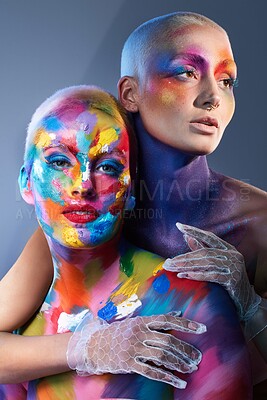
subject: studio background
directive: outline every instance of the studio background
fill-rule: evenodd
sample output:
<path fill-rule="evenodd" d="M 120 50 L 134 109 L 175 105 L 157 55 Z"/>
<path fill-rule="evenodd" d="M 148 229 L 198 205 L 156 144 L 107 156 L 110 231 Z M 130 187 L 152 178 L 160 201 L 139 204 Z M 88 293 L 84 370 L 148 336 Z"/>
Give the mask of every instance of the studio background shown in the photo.
<path fill-rule="evenodd" d="M 267 25 L 266 20 L 267 2 L 263 0 L 248 1 L 240 0 L 226 0 L 222 2 L 211 0 L 190 0 L 184 1 L 174 0 L 57 0 L 0 0 L 0 71 L 1 149 L 0 166 L 1 202 L 0 225 L 1 229 L 0 252 L 1 256 L 0 279 L 17 258 L 28 238 L 37 225 L 33 208 L 24 203 L 18 191 L 17 180 L 19 169 L 22 163 L 26 128 L 36 107 L 57 89 L 76 84 L 96 84 L 117 95 L 116 84 L 119 78 L 120 54 L 124 42 L 132 30 L 146 20 L 164 14 L 179 10 L 193 11 L 206 15 L 224 27 L 229 34 L 239 70 L 239 86 L 236 90 L 236 112 L 233 120 L 227 129 L 222 142 L 214 154 L 209 157 L 210 166 L 216 170 L 267 190 L 266 168 L 267 164 L 265 153 L 267 149 L 266 119 L 267 115 L 266 100 L 267 86 L 266 69 L 267 53 L 265 43 L 267 36 Z"/>

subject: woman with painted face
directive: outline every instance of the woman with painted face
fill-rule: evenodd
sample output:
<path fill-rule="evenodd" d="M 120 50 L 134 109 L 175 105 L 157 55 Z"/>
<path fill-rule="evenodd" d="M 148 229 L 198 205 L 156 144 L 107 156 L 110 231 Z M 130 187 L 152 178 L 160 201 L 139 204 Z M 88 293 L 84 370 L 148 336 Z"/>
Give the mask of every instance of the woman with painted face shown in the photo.
<path fill-rule="evenodd" d="M 133 150 L 133 139 L 124 113 L 113 97 L 95 87 L 79 86 L 60 90 L 37 109 L 28 128 L 24 161 L 19 180 L 23 198 L 34 206 L 40 226 L 46 236 L 53 261 L 54 271 L 52 282 L 44 281 L 41 293 L 48 292 L 40 309 L 40 295 L 28 299 L 20 298 L 20 282 L 14 286 L 17 308 L 11 318 L 10 331 L 23 324 L 16 334 L 4 332 L 0 333 L 0 389 L 1 399 L 95 399 L 143 399 L 152 397 L 156 399 L 179 399 L 183 388 L 183 399 L 203 399 L 218 396 L 222 399 L 251 398 L 251 386 L 249 364 L 247 351 L 233 305 L 226 293 L 220 286 L 199 282 L 178 280 L 174 273 L 163 270 L 162 265 L 164 260 L 160 257 L 131 245 L 120 236 L 124 212 L 132 208 L 130 164 L 129 151 Z M 38 269 L 38 255 L 35 260 Z M 18 270 L 17 282 L 21 276 Z"/>
<path fill-rule="evenodd" d="M 138 27 L 127 39 L 122 52 L 121 77 L 118 85 L 120 102 L 131 114 L 139 145 L 139 182 L 135 208 L 145 210 L 161 210 L 162 218 L 146 218 L 146 212 L 140 213 L 140 219 L 132 218 L 126 225 L 126 235 L 130 241 L 151 251 L 155 251 L 164 257 L 171 257 L 163 268 L 177 272 L 179 278 L 216 282 L 225 287 L 235 304 L 247 338 L 252 346 L 252 339 L 266 361 L 259 359 L 255 364 L 262 363 L 263 370 L 259 372 L 256 365 L 254 377 L 256 384 L 267 377 L 267 284 L 267 193 L 252 186 L 215 172 L 208 167 L 206 156 L 216 149 L 233 115 L 235 107 L 234 89 L 237 84 L 237 68 L 227 33 L 218 24 L 204 16 L 188 12 L 177 12 L 153 19 Z M 258 350 L 253 350 L 254 356 L 258 354 Z"/>

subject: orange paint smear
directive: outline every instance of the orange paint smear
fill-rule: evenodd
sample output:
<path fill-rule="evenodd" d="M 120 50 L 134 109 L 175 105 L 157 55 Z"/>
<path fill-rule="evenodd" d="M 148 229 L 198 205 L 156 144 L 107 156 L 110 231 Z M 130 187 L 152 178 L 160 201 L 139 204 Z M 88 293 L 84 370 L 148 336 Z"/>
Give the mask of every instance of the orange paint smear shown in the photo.
<path fill-rule="evenodd" d="M 84 307 L 88 307 L 89 299 L 88 292 L 84 284 L 84 273 L 72 265 L 68 264 L 63 264 L 61 268 L 60 275 L 60 279 L 56 282 L 55 286 L 55 290 L 59 293 L 60 299 L 60 304 L 66 313 L 70 313 L 74 306 Z"/>

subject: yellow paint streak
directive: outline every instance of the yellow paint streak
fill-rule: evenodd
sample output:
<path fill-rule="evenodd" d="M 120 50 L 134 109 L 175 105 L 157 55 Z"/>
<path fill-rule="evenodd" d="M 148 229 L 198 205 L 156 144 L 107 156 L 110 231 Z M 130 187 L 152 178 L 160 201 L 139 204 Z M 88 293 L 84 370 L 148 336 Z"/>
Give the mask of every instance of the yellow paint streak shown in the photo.
<path fill-rule="evenodd" d="M 113 128 L 109 128 L 100 132 L 99 139 L 97 145 L 92 147 L 89 152 L 89 156 L 96 156 L 102 153 L 106 148 L 108 146 L 112 143 L 116 142 L 119 138 L 118 132 Z"/>
<path fill-rule="evenodd" d="M 141 250 L 137 250 L 134 254 L 133 260 L 135 268 L 134 269 L 135 274 L 138 276 L 140 281 L 144 281 L 148 279 L 153 275 L 154 271 L 159 271 L 163 263 L 163 261 L 161 257 L 152 253 Z"/>
<path fill-rule="evenodd" d="M 134 264 L 134 271 L 133 275 L 125 281 L 125 277 L 125 273 L 121 272 L 120 277 L 120 281 L 124 281 L 126 282 L 116 291 L 110 296 L 115 305 L 125 300 L 135 294 L 139 296 L 144 289 L 143 285 L 146 285 L 151 276 L 155 276 L 162 269 L 163 262 L 162 258 L 152 253 L 141 250 L 136 250 L 132 260 Z"/>
<path fill-rule="evenodd" d="M 157 266 L 153 271 L 153 276 L 156 276 L 158 273 L 159 272 L 163 270 L 163 265 L 164 261 L 163 261 L 158 265 Z"/>
<path fill-rule="evenodd" d="M 80 241 L 77 230 L 75 228 L 69 227 L 64 227 L 62 230 L 62 238 L 64 242 L 65 243 L 70 246 L 74 248 L 79 248 L 84 246 L 84 244 Z M 55 233 L 56 235 L 56 232 Z"/>
<path fill-rule="evenodd" d="M 126 189 L 129 185 L 130 181 L 130 178 L 129 169 L 127 169 L 121 174 L 119 178 L 119 183 L 120 181 L 121 186 L 120 190 L 116 193 L 116 199 L 121 198 L 124 196 Z"/>
<path fill-rule="evenodd" d="M 174 102 L 175 102 L 176 98 L 174 93 L 168 89 L 163 89 L 162 92 L 161 98 L 162 102 L 166 105 L 168 105 Z"/>
<path fill-rule="evenodd" d="M 33 336 L 44 335 L 46 322 L 44 315 L 41 312 L 37 314 L 33 320 L 30 320 L 29 325 L 26 325 L 21 331 L 20 329 L 20 334 L 22 334 L 26 336 Z"/>
<path fill-rule="evenodd" d="M 48 146 L 51 144 L 52 140 L 50 136 L 47 132 L 47 131 L 42 128 L 41 128 L 37 130 L 34 140 L 34 144 L 39 148 L 43 148 Z"/>
<path fill-rule="evenodd" d="M 135 283 L 136 279 L 136 276 L 134 276 L 129 279 L 115 292 L 111 295 L 111 299 L 114 300 L 115 297 L 119 296 L 124 296 L 126 297 L 124 298 L 128 298 L 137 293 L 140 283 L 140 282 Z M 120 298 L 121 301 L 121 297 Z"/>

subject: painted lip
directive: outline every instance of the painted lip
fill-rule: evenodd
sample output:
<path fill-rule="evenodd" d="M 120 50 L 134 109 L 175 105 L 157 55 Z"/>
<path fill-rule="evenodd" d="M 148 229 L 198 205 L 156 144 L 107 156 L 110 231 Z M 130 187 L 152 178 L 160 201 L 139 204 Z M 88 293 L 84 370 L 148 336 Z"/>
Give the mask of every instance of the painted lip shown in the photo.
<path fill-rule="evenodd" d="M 197 131 L 206 134 L 212 134 L 216 132 L 219 126 L 218 120 L 216 118 L 204 117 L 191 121 L 190 120 L 190 125 L 194 127 Z"/>
<path fill-rule="evenodd" d="M 65 208 L 64 207 L 63 213 L 64 217 L 65 217 L 70 221 L 74 223 L 79 223 L 79 224 L 91 222 L 95 220 L 99 217 L 99 214 L 95 208 L 89 205 L 72 205 Z"/>

